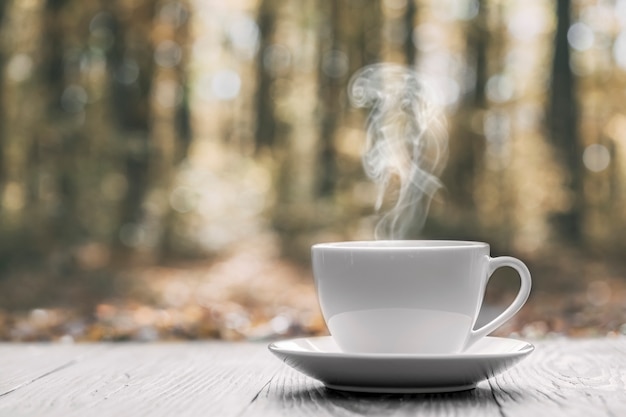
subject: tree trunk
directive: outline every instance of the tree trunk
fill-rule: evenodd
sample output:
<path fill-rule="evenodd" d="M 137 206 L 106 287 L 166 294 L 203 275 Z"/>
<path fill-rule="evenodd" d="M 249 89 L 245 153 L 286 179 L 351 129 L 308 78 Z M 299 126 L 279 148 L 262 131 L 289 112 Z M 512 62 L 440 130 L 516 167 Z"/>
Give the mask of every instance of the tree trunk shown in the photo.
<path fill-rule="evenodd" d="M 409 67 L 413 67 L 415 65 L 416 51 L 416 47 L 413 40 L 413 34 L 417 13 L 417 0 L 408 0 L 404 15 L 405 37 L 403 45 L 406 62 Z"/>
<path fill-rule="evenodd" d="M 341 92 L 341 80 L 347 75 L 340 72 L 341 56 L 346 56 L 341 47 L 342 36 L 341 31 L 341 2 L 332 1 L 330 5 L 330 10 L 327 10 L 329 30 L 329 41 L 319 43 L 319 58 L 318 75 L 320 114 L 319 152 L 318 157 L 319 175 L 317 179 L 316 193 L 318 197 L 324 197 L 333 196 L 337 175 L 335 143 L 335 136 L 340 110 L 339 96 Z M 327 25 L 323 18 L 321 24 Z M 323 1 L 320 7 L 327 3 Z"/>
<path fill-rule="evenodd" d="M 375 0 L 367 3 L 367 7 L 362 7 L 362 3 L 358 2 L 352 2 L 356 3 L 350 13 L 358 16 L 358 26 L 353 28 L 348 45 L 356 45 L 357 54 L 350 53 L 350 75 L 365 65 L 376 63 L 381 59 L 381 53 L 382 41 L 381 36 L 382 32 L 383 18 L 380 0 Z"/>
<path fill-rule="evenodd" d="M 485 135 L 475 128 L 476 119 L 481 120 L 487 108 L 485 87 L 489 74 L 487 66 L 487 55 L 489 48 L 490 34 L 487 27 L 488 11 L 486 7 L 487 0 L 478 0 L 479 12 L 475 18 L 465 24 L 465 58 L 468 68 L 473 70 L 475 76 L 465 88 L 467 92 L 461 96 L 459 107 L 450 124 L 449 159 L 441 180 L 445 185 L 446 203 L 442 217 L 436 217 L 425 225 L 425 235 L 448 235 L 460 239 L 481 235 L 480 216 L 480 202 L 476 201 L 475 195 L 485 155 Z"/>
<path fill-rule="evenodd" d="M 554 53 L 552 65 L 552 75 L 551 94 L 548 113 L 549 117 L 548 125 L 551 138 L 562 158 L 563 163 L 569 176 L 568 190 L 571 195 L 571 206 L 567 212 L 560 215 L 555 219 L 558 232 L 562 239 L 575 244 L 581 243 L 582 236 L 583 206 L 583 172 L 581 164 L 581 147 L 578 128 L 578 109 L 575 78 L 570 67 L 570 54 L 567 33 L 571 23 L 571 0 L 559 0 L 555 3 L 558 22 L 554 42 Z"/>
<path fill-rule="evenodd" d="M 143 0 L 134 8 L 131 21 L 128 14 L 122 12 L 119 2 L 112 9 L 113 21 L 112 28 L 116 41 L 109 53 L 108 60 L 111 88 L 110 104 L 114 123 L 118 132 L 117 142 L 124 153 L 122 171 L 127 181 L 127 188 L 121 203 L 119 219 L 119 230 L 131 235 L 136 232 L 144 216 L 142 206 L 150 186 L 150 171 L 154 147 L 151 141 L 151 96 L 153 84 L 154 65 L 154 50 L 151 39 L 151 33 L 157 0 Z"/>
<path fill-rule="evenodd" d="M 188 68 L 189 57 L 184 48 L 180 62 L 174 69 L 170 70 L 181 90 L 181 98 L 171 114 L 173 126 L 172 132 L 174 136 L 173 155 L 163 157 L 168 165 L 163 167 L 162 172 L 166 176 L 162 179 L 161 187 L 171 191 L 175 170 L 183 160 L 187 157 L 192 138 L 191 114 L 189 105 Z M 162 231 L 159 246 L 159 255 L 162 260 L 178 255 L 177 250 L 179 246 L 174 231 L 180 216 L 169 204 L 161 221 Z M 190 33 L 191 5 L 186 1 L 178 1 L 181 9 L 181 15 L 175 24 L 169 26 L 173 37 L 179 45 L 187 45 L 191 43 Z"/>
<path fill-rule="evenodd" d="M 475 131 L 472 126 L 474 117 L 481 117 L 487 106 L 485 88 L 489 75 L 487 64 L 487 53 L 489 46 L 489 35 L 487 25 L 487 15 L 486 0 L 479 0 L 479 13 L 474 21 L 468 25 L 466 50 L 468 64 L 473 66 L 476 75 L 471 91 L 463 97 L 460 109 L 457 114 L 454 132 L 454 140 L 450 140 L 450 160 L 448 165 L 447 186 L 450 198 L 463 213 L 473 212 L 475 206 L 474 193 L 477 171 L 481 165 L 485 148 L 485 139 L 484 135 Z M 464 219 L 465 224 L 468 219 Z"/>
<path fill-rule="evenodd" d="M 43 63 L 41 67 L 43 78 L 47 91 L 46 115 L 48 130 L 40 136 L 37 132 L 29 154 L 29 169 L 34 177 L 31 183 L 33 198 L 38 202 L 39 172 L 42 162 L 40 158 L 42 140 L 50 150 L 48 160 L 52 165 L 56 179 L 56 185 L 59 202 L 56 215 L 47 219 L 50 236 L 60 247 L 67 247 L 76 243 L 81 237 L 83 230 L 77 211 L 79 192 L 76 182 L 81 175 L 77 175 L 78 149 L 84 138 L 74 122 L 78 115 L 70 112 L 63 105 L 63 97 L 67 87 L 66 66 L 66 45 L 69 34 L 65 26 L 67 19 L 66 14 L 73 0 L 46 0 L 44 8 L 44 26 L 42 36 Z"/>
<path fill-rule="evenodd" d="M 257 15 L 257 22 L 260 34 L 260 43 L 257 57 L 256 72 L 257 70 L 256 81 L 255 109 L 256 111 L 256 124 L 254 136 L 255 144 L 255 148 L 257 152 L 264 148 L 271 148 L 275 141 L 276 127 L 276 119 L 274 105 L 271 95 L 271 88 L 273 81 L 273 77 L 265 63 L 266 53 L 273 42 L 273 38 L 276 21 L 276 13 L 278 5 L 276 0 L 261 0 Z"/>
<path fill-rule="evenodd" d="M 5 95 L 4 83 L 5 77 L 4 77 L 6 62 L 5 46 L 4 42 L 0 42 L 0 196 L 2 196 L 4 190 L 6 170 L 5 161 L 6 132 L 5 128 L 6 122 L 6 111 L 4 107 Z M 0 37 L 4 29 L 4 22 L 6 10 L 9 2 L 8 0 L 0 1 Z M 2 225 L 3 216 L 0 215 L 0 231 L 2 229 L 3 223 Z M 0 204 L 0 214 L 2 213 L 2 204 Z"/>
<path fill-rule="evenodd" d="M 377 62 L 380 57 L 381 34 L 382 22 L 380 1 L 372 1 L 364 8 L 360 2 L 329 2 L 321 1 L 320 5 L 323 15 L 328 16 L 327 21 L 322 20 L 321 33 L 328 32 L 327 39 L 319 43 L 319 65 L 318 72 L 320 125 L 318 159 L 319 172 L 317 180 L 316 193 L 318 197 L 329 197 L 334 195 L 339 174 L 336 147 L 336 133 L 345 107 L 344 90 L 346 82 L 353 73 L 363 66 Z M 340 68 L 345 64 L 342 60 L 347 58 L 347 70 Z"/>

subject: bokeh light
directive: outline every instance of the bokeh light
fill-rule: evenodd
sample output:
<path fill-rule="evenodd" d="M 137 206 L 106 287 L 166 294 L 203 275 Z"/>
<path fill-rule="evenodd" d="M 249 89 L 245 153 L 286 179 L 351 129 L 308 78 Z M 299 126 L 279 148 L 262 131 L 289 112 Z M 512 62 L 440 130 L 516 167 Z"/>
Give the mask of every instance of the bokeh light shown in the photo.
<path fill-rule="evenodd" d="M 215 97 L 221 100 L 230 100 L 236 98 L 239 94 L 241 87 L 241 79 L 238 73 L 232 70 L 221 70 L 214 74 L 211 79 L 211 91 Z"/>
<path fill-rule="evenodd" d="M 263 54 L 263 64 L 266 70 L 275 77 L 283 76 L 287 74 L 292 64 L 292 56 L 291 52 L 287 46 L 283 44 L 273 44 L 266 48 Z"/>
<path fill-rule="evenodd" d="M 587 169 L 593 172 L 600 172 L 606 169 L 609 165 L 611 161 L 611 156 L 609 151 L 605 145 L 599 144 L 593 144 L 586 147 L 583 154 L 583 163 Z"/>
<path fill-rule="evenodd" d="M 513 37 L 522 42 L 528 42 L 545 32 L 549 26 L 549 15 L 544 12 L 544 6 L 539 2 L 530 2 L 525 4 L 519 3 L 514 3 L 510 4 L 510 12 L 508 16 L 507 28 Z"/>
<path fill-rule="evenodd" d="M 198 197 L 196 193 L 192 190 L 186 187 L 177 187 L 171 192 L 169 199 L 170 204 L 173 209 L 180 213 L 187 213 L 195 209 L 198 203 Z"/>
<path fill-rule="evenodd" d="M 171 68 L 177 66 L 180 62 L 182 58 L 182 50 L 179 44 L 172 40 L 164 40 L 158 44 L 155 50 L 154 58 L 156 63 L 161 66 L 167 68 Z"/>
<path fill-rule="evenodd" d="M 156 83 L 155 96 L 156 100 L 159 105 L 164 108 L 173 108 L 177 106 L 182 102 L 183 98 L 183 92 L 182 87 L 179 83 L 174 80 L 162 80 Z"/>
<path fill-rule="evenodd" d="M 184 24 L 188 17 L 188 12 L 185 6 L 181 2 L 177 1 L 169 1 L 162 5 L 159 11 L 158 16 L 161 21 L 174 27 L 177 28 Z"/>
<path fill-rule="evenodd" d="M 626 30 L 623 30 L 616 39 L 613 48 L 613 55 L 616 63 L 621 69 L 626 70 Z"/>
<path fill-rule="evenodd" d="M 78 85 L 70 85 L 63 91 L 61 99 L 61 106 L 66 112 L 71 113 L 77 113 L 83 111 L 84 108 L 88 101 L 88 96 L 86 90 L 82 86 Z"/>
<path fill-rule="evenodd" d="M 323 72 L 329 77 L 334 78 L 339 78 L 344 77 L 347 73 L 349 66 L 349 60 L 347 55 L 343 51 L 337 50 L 331 50 L 324 53 L 321 64 Z"/>
<path fill-rule="evenodd" d="M 593 47 L 595 38 L 593 30 L 588 26 L 581 22 L 577 22 L 572 25 L 569 29 L 567 35 L 569 43 L 571 47 L 579 51 L 584 51 L 589 49 Z"/>
<path fill-rule="evenodd" d="M 7 65 L 6 72 L 8 78 L 12 81 L 17 83 L 22 82 L 30 78 L 32 73 L 33 67 L 33 62 L 30 56 L 29 55 L 22 53 L 12 56 Z"/>
<path fill-rule="evenodd" d="M 489 78 L 486 88 L 487 97 L 494 102 L 499 103 L 503 103 L 513 99 L 515 92 L 515 86 L 513 81 L 507 74 L 496 74 Z"/>
<path fill-rule="evenodd" d="M 237 50 L 245 53 L 248 58 L 252 58 L 258 48 L 258 42 L 259 36 L 258 27 L 255 21 L 250 17 L 246 15 L 240 15 L 230 23 L 230 24 L 227 28 L 229 37 L 233 45 Z"/>
<path fill-rule="evenodd" d="M 115 79 L 122 84 L 126 85 L 130 85 L 137 81 L 139 76 L 140 72 L 139 66 L 135 60 L 128 58 L 126 58 L 114 73 Z"/>

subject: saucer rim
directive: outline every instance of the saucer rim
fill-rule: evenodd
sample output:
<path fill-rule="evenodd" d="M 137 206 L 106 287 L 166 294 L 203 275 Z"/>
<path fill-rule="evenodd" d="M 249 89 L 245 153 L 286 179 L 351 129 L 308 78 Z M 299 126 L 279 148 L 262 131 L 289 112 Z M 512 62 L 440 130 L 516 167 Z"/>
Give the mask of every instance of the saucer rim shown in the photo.
<path fill-rule="evenodd" d="M 507 358 L 512 356 L 527 355 L 531 353 L 535 350 L 535 346 L 531 343 L 524 340 L 513 338 L 489 336 L 485 336 L 485 339 L 515 341 L 520 343 L 520 349 L 514 351 L 498 353 L 473 352 L 447 353 L 422 354 L 416 353 L 375 353 L 353 352 L 329 352 L 306 350 L 297 350 L 278 346 L 282 343 L 289 342 L 295 342 L 301 340 L 317 340 L 332 339 L 332 336 L 326 336 L 301 337 L 274 341 L 268 345 L 268 349 L 273 353 L 287 353 L 291 355 L 326 358 L 336 358 L 340 359 L 351 358 L 379 359 L 390 360 L 405 360 L 409 359 L 416 360 L 459 360 L 478 359 Z"/>
<path fill-rule="evenodd" d="M 322 382 L 327 389 L 338 391 L 375 394 L 427 394 L 452 393 L 472 390 L 476 388 L 478 383 L 477 382 L 468 384 L 450 385 L 437 386 L 427 387 L 423 386 L 417 387 L 401 387 L 389 386 L 385 387 L 371 386 L 346 385 L 336 384 L 329 384 Z"/>

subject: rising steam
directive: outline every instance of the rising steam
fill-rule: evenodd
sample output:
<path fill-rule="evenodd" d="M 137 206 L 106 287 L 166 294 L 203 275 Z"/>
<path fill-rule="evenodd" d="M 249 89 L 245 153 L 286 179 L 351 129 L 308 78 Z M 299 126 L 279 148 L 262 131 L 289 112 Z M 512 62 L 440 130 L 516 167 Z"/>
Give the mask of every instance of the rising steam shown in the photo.
<path fill-rule="evenodd" d="M 447 135 L 444 118 L 435 96 L 422 77 L 409 68 L 391 64 L 377 64 L 362 68 L 351 79 L 348 91 L 351 102 L 355 107 L 370 107 L 371 111 L 368 118 L 366 144 L 362 159 L 365 174 L 378 185 L 377 212 L 382 209 L 385 198 L 397 184 L 397 195 L 394 206 L 383 215 L 376 227 L 375 238 L 403 239 L 410 230 L 419 230 L 424 224 L 432 198 L 442 184 L 438 177 L 447 162 Z"/>

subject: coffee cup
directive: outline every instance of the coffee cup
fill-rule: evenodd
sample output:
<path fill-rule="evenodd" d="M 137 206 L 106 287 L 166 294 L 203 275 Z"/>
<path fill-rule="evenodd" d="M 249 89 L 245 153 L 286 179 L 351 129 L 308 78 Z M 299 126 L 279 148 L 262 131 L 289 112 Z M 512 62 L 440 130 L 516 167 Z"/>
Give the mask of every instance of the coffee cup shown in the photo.
<path fill-rule="evenodd" d="M 352 353 L 444 354 L 459 353 L 500 326 L 517 313 L 527 300 L 531 287 L 531 275 L 523 261 L 507 256 L 491 258 L 488 243 L 463 241 L 398 240 L 394 241 L 360 241 L 315 244 L 312 248 L 312 265 L 320 306 L 329 331 L 342 351 Z M 513 302 L 498 317 L 478 329 L 474 329 L 489 279 L 495 270 L 502 267 L 511 267 L 519 274 L 521 286 Z"/>

